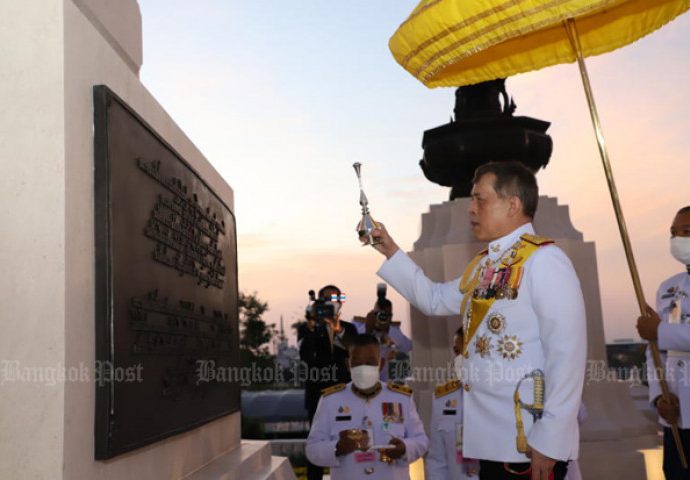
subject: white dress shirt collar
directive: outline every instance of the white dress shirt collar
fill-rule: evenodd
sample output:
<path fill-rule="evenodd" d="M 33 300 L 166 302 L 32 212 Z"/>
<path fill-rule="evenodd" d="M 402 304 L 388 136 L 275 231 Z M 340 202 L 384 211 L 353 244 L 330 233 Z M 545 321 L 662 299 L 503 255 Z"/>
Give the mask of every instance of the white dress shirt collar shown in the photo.
<path fill-rule="evenodd" d="M 534 229 L 531 223 L 528 222 L 519 227 L 508 234 L 498 239 L 494 240 L 488 244 L 488 256 L 493 261 L 497 260 L 511 247 L 518 241 L 520 236 L 524 234 L 535 234 Z"/>

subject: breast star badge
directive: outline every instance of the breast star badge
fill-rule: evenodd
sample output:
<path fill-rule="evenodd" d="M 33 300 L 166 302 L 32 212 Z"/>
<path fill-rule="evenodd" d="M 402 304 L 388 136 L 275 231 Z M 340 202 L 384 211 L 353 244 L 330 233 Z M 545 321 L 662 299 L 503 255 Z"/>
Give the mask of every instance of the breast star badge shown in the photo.
<path fill-rule="evenodd" d="M 517 358 L 522 352 L 522 342 L 518 340 L 516 336 L 504 335 L 498 342 L 497 350 L 500 355 L 505 358 L 513 360 Z"/>
<path fill-rule="evenodd" d="M 491 338 L 486 335 L 482 335 L 477 338 L 475 345 L 475 353 L 479 354 L 483 358 L 490 356 L 491 346 L 492 348 L 491 342 Z"/>
<path fill-rule="evenodd" d="M 495 334 L 501 334 L 505 329 L 506 325 L 506 321 L 504 316 L 498 313 L 494 313 L 489 317 L 488 322 L 488 327 L 491 332 Z"/>

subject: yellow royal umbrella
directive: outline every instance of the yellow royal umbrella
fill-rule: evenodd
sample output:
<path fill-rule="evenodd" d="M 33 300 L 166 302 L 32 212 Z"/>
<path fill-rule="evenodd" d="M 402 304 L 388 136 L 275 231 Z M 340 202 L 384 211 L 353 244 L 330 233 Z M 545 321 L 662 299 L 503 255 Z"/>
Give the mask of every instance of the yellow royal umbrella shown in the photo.
<path fill-rule="evenodd" d="M 605 53 L 629 44 L 661 27 L 690 8 L 690 0 L 422 0 L 390 39 L 389 46 L 396 60 L 410 73 L 428 87 L 457 87 L 505 77 L 557 64 L 577 61 L 581 75 L 605 172 L 637 299 L 642 316 L 646 314 L 646 304 L 619 199 L 585 64 L 584 57 Z M 670 398 L 656 342 L 649 342 L 664 397 Z M 687 465 L 676 424 L 672 424 L 673 435 L 684 469 Z"/>

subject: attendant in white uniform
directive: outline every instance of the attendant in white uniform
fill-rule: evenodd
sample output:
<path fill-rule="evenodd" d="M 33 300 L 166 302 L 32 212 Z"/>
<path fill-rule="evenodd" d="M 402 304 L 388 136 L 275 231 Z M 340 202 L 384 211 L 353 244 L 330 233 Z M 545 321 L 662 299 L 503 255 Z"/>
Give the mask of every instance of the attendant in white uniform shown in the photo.
<path fill-rule="evenodd" d="M 661 397 L 661 389 L 655 372 L 651 353 L 648 348 L 647 358 L 650 401 L 657 408 L 664 431 L 664 449 L 663 470 L 667 480 L 684 479 L 690 478 L 690 471 L 682 468 L 669 423 L 678 422 L 681 440 L 686 458 L 690 459 L 690 205 L 678 211 L 671 225 L 671 255 L 683 265 L 687 271 L 674 275 L 662 283 L 657 292 L 656 299 L 656 311 L 647 305 L 647 315 L 638 318 L 637 327 L 641 338 L 650 341 L 657 341 L 664 360 L 667 381 L 671 394 L 668 402 Z"/>
<path fill-rule="evenodd" d="M 553 470 L 555 480 L 563 479 L 567 470 L 567 461 L 577 458 L 579 445 L 578 412 L 583 386 L 586 358 L 586 325 L 584 303 L 578 278 L 568 256 L 548 239 L 536 236 L 531 223 L 537 208 L 538 190 L 535 177 L 526 167 L 516 162 L 494 162 L 479 167 L 475 173 L 469 211 L 470 227 L 478 240 L 488 242 L 488 248 L 475 257 L 461 278 L 445 283 L 433 283 L 422 271 L 396 244 L 382 225 L 372 233 L 381 242 L 374 247 L 388 258 L 377 273 L 424 314 L 446 316 L 460 313 L 465 335 L 463 349 L 464 369 L 472 373 L 463 383 L 463 452 L 465 456 L 480 459 L 480 479 L 547 479 Z M 531 401 L 530 380 L 543 378 L 545 383 L 535 382 L 535 393 L 541 391 L 536 385 L 545 385 L 543 405 L 514 404 L 514 395 L 519 381 L 528 374 L 529 378 L 519 393 L 520 400 Z"/>
<path fill-rule="evenodd" d="M 428 440 L 411 395 L 413 390 L 404 385 L 379 382 L 380 358 L 378 340 L 371 335 L 365 334 L 355 337 L 350 347 L 351 383 L 333 386 L 323 391 L 306 443 L 306 457 L 314 464 L 329 467 L 332 480 L 372 479 L 381 480 L 409 480 L 409 465 L 423 455 L 428 447 Z"/>
<path fill-rule="evenodd" d="M 435 388 L 432 406 L 431 428 L 429 435 L 430 443 L 429 450 L 425 458 L 425 480 L 462 480 L 477 479 L 479 467 L 478 461 L 464 457 L 462 446 L 462 397 L 461 368 L 456 368 L 456 378 Z M 453 351 L 457 358 L 461 358 L 463 342 L 462 329 L 458 328 L 454 336 Z"/>

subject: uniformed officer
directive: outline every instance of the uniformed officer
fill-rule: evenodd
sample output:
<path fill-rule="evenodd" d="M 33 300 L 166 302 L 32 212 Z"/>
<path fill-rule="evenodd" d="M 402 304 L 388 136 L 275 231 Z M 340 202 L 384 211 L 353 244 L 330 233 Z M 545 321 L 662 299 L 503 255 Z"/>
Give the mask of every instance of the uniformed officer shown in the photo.
<path fill-rule="evenodd" d="M 663 470 L 667 480 L 684 479 L 690 478 L 690 473 L 682 467 L 669 424 L 678 420 L 680 436 L 686 458 L 690 458 L 690 205 L 678 211 L 671 225 L 671 255 L 685 266 L 686 272 L 678 273 L 662 283 L 657 292 L 656 299 L 656 311 L 647 305 L 647 315 L 638 318 L 637 326 L 640 336 L 646 340 L 652 341 L 656 340 L 665 360 L 667 381 L 671 393 L 669 403 L 662 398 L 658 378 L 653 368 L 654 364 L 648 349 L 647 356 L 650 401 L 657 409 L 660 416 L 660 422 L 664 427 L 664 449 Z"/>
<path fill-rule="evenodd" d="M 425 480 L 464 480 L 478 477 L 478 461 L 464 457 L 462 446 L 462 384 L 460 380 L 461 373 L 456 371 L 458 378 L 436 387 L 433 398 L 431 424 L 429 435 L 430 443 L 429 450 L 425 458 Z M 463 343 L 462 330 L 460 327 L 454 334 L 453 351 L 457 357 L 461 354 Z"/>
<path fill-rule="evenodd" d="M 471 228 L 477 240 L 489 242 L 488 247 L 469 264 L 461 278 L 447 283 L 432 283 L 420 269 L 396 244 L 382 225 L 372 233 L 381 242 L 374 247 L 388 258 L 377 273 L 427 316 L 460 314 L 465 334 L 463 349 L 464 368 L 473 374 L 463 384 L 463 449 L 466 456 L 480 459 L 480 479 L 522 478 L 547 479 L 552 470 L 557 480 L 565 476 L 568 460 L 577 458 L 579 446 L 577 415 L 583 386 L 586 357 L 586 328 L 584 303 L 578 278 L 568 257 L 550 240 L 535 236 L 532 224 L 538 201 L 538 190 L 535 177 L 526 167 L 516 162 L 495 162 L 480 166 L 475 173 L 469 210 Z M 516 387 L 524 377 L 523 388 L 533 385 L 534 397 L 530 405 L 530 392 L 524 389 L 515 396 Z"/>
<path fill-rule="evenodd" d="M 350 347 L 351 383 L 337 385 L 324 390 L 315 415 L 306 444 L 306 456 L 313 464 L 330 467 L 332 480 L 365 478 L 376 479 L 409 479 L 409 464 L 424 454 L 428 446 L 428 440 L 412 399 L 410 388 L 399 384 L 379 382 L 380 357 L 378 340 L 371 335 L 365 334 L 356 336 Z"/>

